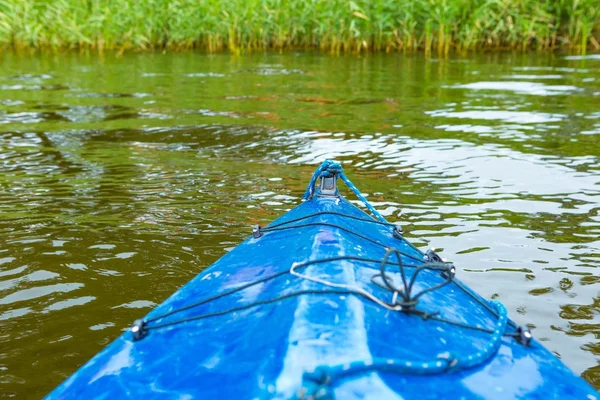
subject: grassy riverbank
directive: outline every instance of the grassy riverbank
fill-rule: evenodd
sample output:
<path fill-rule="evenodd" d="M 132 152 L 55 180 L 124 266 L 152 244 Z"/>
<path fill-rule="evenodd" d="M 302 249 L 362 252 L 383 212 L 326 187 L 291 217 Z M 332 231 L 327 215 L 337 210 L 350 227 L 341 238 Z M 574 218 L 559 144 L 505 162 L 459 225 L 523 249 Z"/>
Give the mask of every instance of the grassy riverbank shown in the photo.
<path fill-rule="evenodd" d="M 288 0 L 0 0 L 0 44 L 17 49 L 90 49 L 94 50 L 165 49 L 180 50 L 196 48 L 214 52 L 225 50 L 238 51 L 271 49 L 314 48 L 332 52 L 403 51 L 446 52 L 491 49 L 551 50 L 563 47 L 582 54 L 590 50 L 600 50 L 600 4 L 596 0 Z"/>

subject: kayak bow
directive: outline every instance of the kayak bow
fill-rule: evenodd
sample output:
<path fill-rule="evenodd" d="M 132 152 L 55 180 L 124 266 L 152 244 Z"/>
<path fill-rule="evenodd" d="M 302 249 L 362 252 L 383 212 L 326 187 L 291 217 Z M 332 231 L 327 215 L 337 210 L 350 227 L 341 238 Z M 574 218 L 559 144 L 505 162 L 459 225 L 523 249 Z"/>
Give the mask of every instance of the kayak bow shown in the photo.
<path fill-rule="evenodd" d="M 348 179 L 340 165 L 327 160 L 314 173 L 301 204 L 266 227 L 255 226 L 251 237 L 210 266 L 99 353 L 46 397 L 50 399 L 162 397 L 212 399 L 312 399 L 493 398 L 596 399 L 597 392 L 534 339 L 529 330 L 509 320 L 503 304 L 482 298 L 455 278 L 456 268 L 431 250 L 423 253 L 405 239 L 401 226 L 388 223 Z M 340 195 L 337 185 L 338 178 L 347 184 L 373 216 L 369 216 Z"/>

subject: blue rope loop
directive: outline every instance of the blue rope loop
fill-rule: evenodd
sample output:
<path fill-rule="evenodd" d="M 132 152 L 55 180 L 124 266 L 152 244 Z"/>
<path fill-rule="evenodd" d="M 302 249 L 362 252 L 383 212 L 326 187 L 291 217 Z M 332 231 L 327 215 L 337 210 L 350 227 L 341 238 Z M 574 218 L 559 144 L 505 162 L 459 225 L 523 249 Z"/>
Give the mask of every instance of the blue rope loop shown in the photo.
<path fill-rule="evenodd" d="M 328 159 L 326 160 L 316 169 L 302 198 L 304 202 L 312 199 L 316 191 L 315 186 L 318 179 L 336 177 L 341 179 L 351 190 L 377 220 L 387 223 L 387 221 L 369 202 L 362 194 L 356 186 L 348 179 L 343 170 L 343 168 L 340 164 Z"/>
<path fill-rule="evenodd" d="M 313 371 L 304 373 L 302 387 L 298 393 L 302 395 L 296 399 L 320 398 L 329 400 L 333 398 L 333 387 L 341 380 L 353 375 L 370 372 L 382 372 L 399 374 L 430 375 L 453 372 L 478 366 L 486 362 L 498 352 L 508 321 L 506 308 L 499 302 L 491 300 L 490 305 L 497 311 L 498 317 L 492 334 L 488 343 L 476 353 L 464 356 L 458 356 L 448 353 L 439 353 L 436 359 L 428 361 L 419 361 L 376 358 L 369 361 L 356 361 L 344 364 L 332 366 L 319 366 Z"/>

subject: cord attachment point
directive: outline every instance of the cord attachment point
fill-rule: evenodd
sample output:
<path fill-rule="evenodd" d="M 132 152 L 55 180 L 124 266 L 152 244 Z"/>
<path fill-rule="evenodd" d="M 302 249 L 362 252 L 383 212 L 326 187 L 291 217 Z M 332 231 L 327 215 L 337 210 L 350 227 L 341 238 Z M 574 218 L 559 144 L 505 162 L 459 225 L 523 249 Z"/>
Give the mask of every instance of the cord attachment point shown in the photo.
<path fill-rule="evenodd" d="M 524 326 L 518 326 L 515 332 L 519 335 L 517 337 L 516 335 L 516 340 L 521 344 L 525 346 L 529 346 L 530 343 L 533 337 L 533 336 L 530 329 Z"/>
<path fill-rule="evenodd" d="M 133 341 L 138 341 L 147 336 L 148 333 L 147 322 L 141 319 L 137 319 L 139 320 L 135 320 L 130 330 L 131 330 L 133 337 Z"/>
<path fill-rule="evenodd" d="M 435 248 L 431 248 L 426 252 L 425 257 L 426 261 L 430 262 L 431 263 L 445 263 L 448 261 L 445 261 L 436 253 Z"/>
<path fill-rule="evenodd" d="M 455 266 L 446 262 L 447 265 L 448 263 L 449 269 L 446 271 L 442 271 L 441 276 L 446 279 L 452 279 L 454 278 L 456 274 L 456 270 Z"/>
<path fill-rule="evenodd" d="M 321 178 L 318 196 L 338 197 L 337 180 L 337 174 L 331 174 L 331 176 L 325 176 L 321 177 Z"/>
<path fill-rule="evenodd" d="M 254 225 L 252 229 L 253 236 L 255 239 L 260 238 L 263 234 L 262 229 L 260 225 Z"/>
<path fill-rule="evenodd" d="M 398 223 L 397 223 L 394 225 L 393 236 L 398 239 L 403 239 L 403 234 L 404 234 L 402 226 Z"/>

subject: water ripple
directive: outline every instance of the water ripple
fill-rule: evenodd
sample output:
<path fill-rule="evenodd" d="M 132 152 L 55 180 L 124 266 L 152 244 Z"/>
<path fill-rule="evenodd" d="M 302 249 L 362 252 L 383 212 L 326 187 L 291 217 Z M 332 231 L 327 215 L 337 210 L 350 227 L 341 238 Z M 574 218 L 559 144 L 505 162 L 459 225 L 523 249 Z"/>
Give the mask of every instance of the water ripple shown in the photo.
<path fill-rule="evenodd" d="M 584 89 L 570 85 L 546 85 L 538 82 L 516 81 L 483 81 L 471 83 L 446 86 L 449 88 L 478 90 L 501 91 L 511 91 L 516 93 L 532 95 L 546 96 L 563 95 L 572 94 L 572 93 L 581 91 Z"/>
<path fill-rule="evenodd" d="M 98 58 L 74 55 L 62 58 L 30 56 L 6 56 L 0 71 L 0 235 L 0 346 L 7 349 L 1 365 L 6 391 L 39 398 L 151 308 L 248 236 L 252 225 L 266 223 L 296 205 L 317 163 L 329 157 L 341 161 L 352 180 L 388 219 L 402 222 L 408 237 L 419 246 L 436 246 L 458 266 L 460 277 L 483 296 L 503 301 L 516 321 L 536 326 L 534 334 L 592 384 L 600 383 L 598 305 L 600 237 L 600 117 L 595 100 L 600 92 L 599 69 L 594 57 L 558 59 L 536 55 L 518 59 L 494 54 L 466 60 L 426 60 L 418 56 L 325 57 L 313 54 L 247 56 L 132 55 Z"/>

